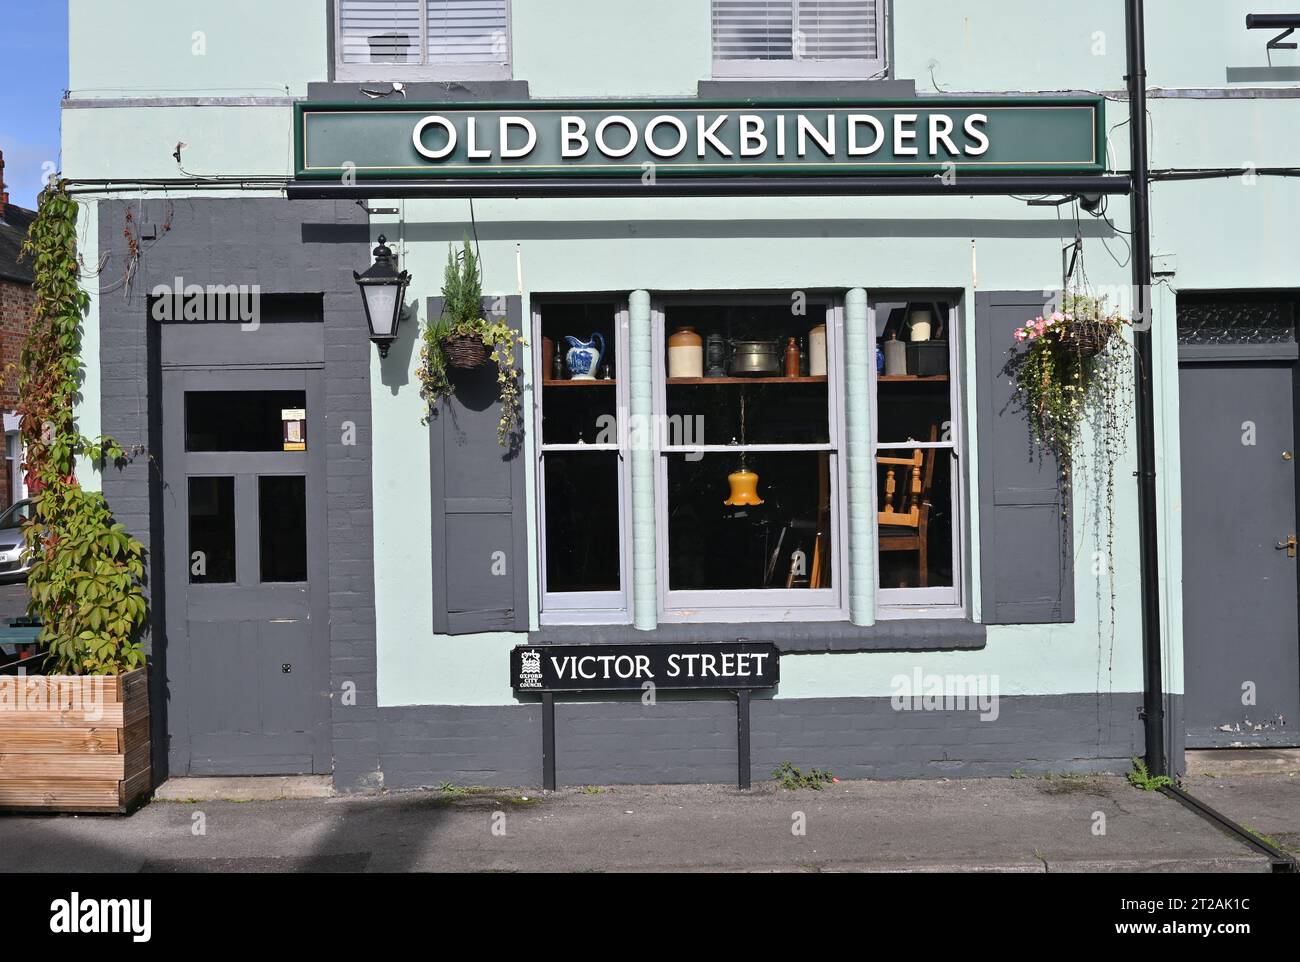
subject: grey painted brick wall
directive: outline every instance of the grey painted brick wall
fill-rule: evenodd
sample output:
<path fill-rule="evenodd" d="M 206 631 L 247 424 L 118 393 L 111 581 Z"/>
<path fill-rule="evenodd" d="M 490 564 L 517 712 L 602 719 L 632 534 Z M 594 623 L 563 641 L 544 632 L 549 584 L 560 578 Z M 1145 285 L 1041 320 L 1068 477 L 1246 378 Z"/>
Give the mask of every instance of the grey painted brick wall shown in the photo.
<path fill-rule="evenodd" d="M 1130 757 L 1142 753 L 1143 733 L 1137 714 L 1141 693 L 1107 695 L 1017 696 L 1000 698 L 998 720 L 984 721 L 970 711 L 894 711 L 889 698 L 755 699 L 751 706 L 752 778 L 766 780 L 780 762 L 827 768 L 844 778 L 891 778 L 1005 776 L 1015 772 L 1127 772 Z M 561 785 L 636 783 L 734 782 L 736 775 L 736 712 L 733 700 L 660 697 L 656 706 L 643 706 L 637 696 L 616 702 L 558 700 L 556 708 L 557 779 Z M 411 789 L 443 783 L 538 787 L 541 782 L 541 710 L 538 704 L 505 707 L 391 707 L 380 711 L 382 783 L 388 789 Z"/>
<path fill-rule="evenodd" d="M 161 577 L 160 444 L 150 429 L 159 364 L 155 348 L 157 329 L 147 318 L 147 295 L 158 283 L 257 284 L 263 293 L 321 293 L 324 301 L 324 384 L 329 443 L 326 454 L 331 686 L 336 701 L 344 679 L 357 685 L 357 708 L 334 718 L 343 772 L 377 771 L 371 504 L 370 346 L 351 272 L 368 264 L 370 247 L 366 214 L 350 202 L 194 198 L 190 199 L 99 202 L 100 254 L 106 257 L 100 277 L 100 353 L 103 430 L 128 445 L 145 445 L 155 460 L 140 456 L 123 468 L 106 472 L 103 490 L 116 516 L 150 548 L 151 629 L 146 642 L 151 661 L 156 772 L 163 778 L 166 768 L 166 649 L 159 643 L 165 586 Z M 129 289 L 125 284 L 128 216 L 131 231 L 158 236 L 145 242 Z M 356 424 L 356 446 L 341 444 L 343 421 Z"/>

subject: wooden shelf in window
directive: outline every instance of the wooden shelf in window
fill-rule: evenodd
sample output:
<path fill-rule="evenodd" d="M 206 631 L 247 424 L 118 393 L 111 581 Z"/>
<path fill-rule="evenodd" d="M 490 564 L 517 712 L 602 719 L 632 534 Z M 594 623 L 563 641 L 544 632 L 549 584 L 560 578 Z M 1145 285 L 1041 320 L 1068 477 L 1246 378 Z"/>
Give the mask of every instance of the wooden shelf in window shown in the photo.
<path fill-rule="evenodd" d="M 734 384 L 793 384 L 797 383 L 808 384 L 827 383 L 828 379 L 826 375 L 816 376 L 784 377 L 780 376 L 757 376 L 751 377 L 737 376 L 715 377 L 683 377 L 666 379 L 667 385 L 711 385 Z"/>
<path fill-rule="evenodd" d="M 949 375 L 945 374 L 926 376 L 906 375 L 884 375 L 882 374 L 877 376 L 877 381 L 884 383 L 916 383 L 947 382 L 949 379 Z"/>
<path fill-rule="evenodd" d="M 582 387 L 605 386 L 615 386 L 616 380 L 612 379 L 604 380 L 600 379 L 590 380 L 557 380 L 549 379 L 543 381 L 543 387 Z"/>

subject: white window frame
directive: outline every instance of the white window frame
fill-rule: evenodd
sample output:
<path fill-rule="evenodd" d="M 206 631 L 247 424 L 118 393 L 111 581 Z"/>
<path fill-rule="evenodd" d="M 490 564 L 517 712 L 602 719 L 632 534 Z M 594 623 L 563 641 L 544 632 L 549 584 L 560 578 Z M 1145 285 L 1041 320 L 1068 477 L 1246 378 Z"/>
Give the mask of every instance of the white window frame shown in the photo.
<path fill-rule="evenodd" d="M 557 294 L 533 295 L 531 299 L 531 322 L 532 368 L 534 372 L 534 417 L 537 536 L 538 583 L 540 599 L 539 624 L 543 626 L 591 624 L 610 625 L 631 624 L 630 588 L 632 581 L 632 521 L 630 475 L 630 453 L 621 441 L 627 434 L 626 424 L 630 403 L 628 344 L 629 340 L 629 311 L 626 296 L 603 296 L 584 293 L 569 295 Z M 549 304 L 597 303 L 615 303 L 614 347 L 616 415 L 619 420 L 619 437 L 614 444 L 557 444 L 544 442 L 542 421 L 546 372 L 542 370 L 541 341 L 542 310 Z M 618 591 L 584 592 L 551 592 L 547 586 L 547 534 L 545 459 L 547 453 L 587 453 L 601 451 L 617 453 L 620 583 Z"/>
<path fill-rule="evenodd" d="M 888 0 L 874 0 L 880 58 L 876 60 L 845 59 L 828 60 L 721 59 L 712 55 L 712 71 L 714 79 L 754 79 L 861 80 L 882 78 L 887 74 L 889 58 L 887 27 L 887 14 Z M 713 0 L 710 0 L 710 42 L 713 47 Z M 793 0 L 796 6 L 800 0 Z"/>
<path fill-rule="evenodd" d="M 872 337 L 872 362 L 869 366 L 869 400 L 871 415 L 871 459 L 873 466 L 879 452 L 935 448 L 939 451 L 950 451 L 952 460 L 950 474 L 952 509 L 952 585 L 943 587 L 883 588 L 880 583 L 881 569 L 877 534 L 872 537 L 877 545 L 875 563 L 876 619 L 966 617 L 965 560 L 969 545 L 967 530 L 967 485 L 964 466 L 966 412 L 964 402 L 961 338 L 964 327 L 964 298 L 960 292 L 929 290 L 881 290 L 872 292 L 869 302 L 868 322 Z M 931 443 L 927 441 L 881 441 L 879 434 L 878 376 L 874 357 L 880 326 L 879 305 L 909 301 L 944 301 L 950 305 L 948 329 L 950 440 Z M 879 470 L 871 471 L 872 529 L 878 532 L 878 513 L 880 509 Z"/>
<path fill-rule="evenodd" d="M 506 62 L 499 64 L 428 64 L 428 16 L 426 0 L 421 0 L 420 35 L 420 63 L 397 64 L 393 63 L 344 63 L 341 11 L 342 0 L 333 0 L 334 80 L 341 81 L 388 82 L 393 81 L 441 81 L 508 80 L 512 78 L 513 62 L 513 29 L 512 0 L 506 0 Z"/>
<path fill-rule="evenodd" d="M 831 487 L 831 588 L 811 589 L 669 590 L 668 488 L 667 457 L 673 454 L 701 451 L 706 454 L 735 452 L 732 445 L 669 445 L 661 427 L 666 423 L 666 349 L 665 308 L 675 305 L 699 305 L 790 304 L 788 292 L 738 291 L 663 295 L 652 299 L 653 411 L 660 430 L 654 431 L 656 560 L 659 622 L 664 623 L 717 622 L 769 622 L 844 621 L 848 620 L 846 579 L 848 575 L 847 488 L 842 358 L 843 294 L 808 290 L 808 304 L 826 304 L 827 350 L 828 443 L 750 445 L 750 450 L 802 452 L 829 451 Z M 822 315 L 810 311 L 806 319 L 813 325 Z"/>

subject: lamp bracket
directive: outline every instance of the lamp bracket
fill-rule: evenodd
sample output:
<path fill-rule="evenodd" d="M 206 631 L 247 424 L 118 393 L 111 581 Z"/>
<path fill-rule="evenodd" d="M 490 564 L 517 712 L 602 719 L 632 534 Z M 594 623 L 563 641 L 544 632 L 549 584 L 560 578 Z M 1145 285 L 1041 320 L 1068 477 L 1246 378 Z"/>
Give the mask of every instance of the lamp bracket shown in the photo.
<path fill-rule="evenodd" d="M 395 207 L 369 207 L 363 199 L 357 199 L 354 203 L 369 215 L 383 214 L 384 215 L 391 215 L 399 213 L 399 208 Z"/>

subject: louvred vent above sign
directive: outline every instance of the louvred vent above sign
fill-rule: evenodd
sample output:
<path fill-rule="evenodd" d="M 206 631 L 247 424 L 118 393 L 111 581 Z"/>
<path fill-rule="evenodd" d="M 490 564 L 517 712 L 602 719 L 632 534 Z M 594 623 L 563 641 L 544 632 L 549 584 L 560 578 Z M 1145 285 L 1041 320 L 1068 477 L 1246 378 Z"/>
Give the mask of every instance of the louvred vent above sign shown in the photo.
<path fill-rule="evenodd" d="M 339 28 L 342 62 L 346 64 L 390 63 L 401 64 L 481 64 L 504 63 L 509 59 L 507 0 L 339 0 Z"/>
<path fill-rule="evenodd" d="M 507 26 L 507 0 L 427 0 L 428 46 L 430 63 L 505 63 L 508 59 Z"/>
<path fill-rule="evenodd" d="M 713 0 L 712 11 L 714 58 L 718 60 L 880 60 L 879 37 L 879 4 L 884 0 Z"/>

